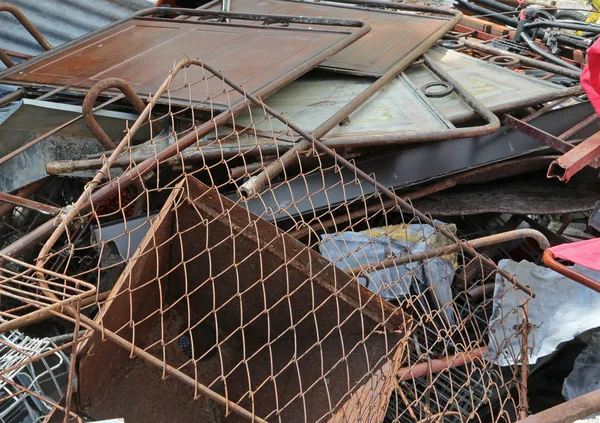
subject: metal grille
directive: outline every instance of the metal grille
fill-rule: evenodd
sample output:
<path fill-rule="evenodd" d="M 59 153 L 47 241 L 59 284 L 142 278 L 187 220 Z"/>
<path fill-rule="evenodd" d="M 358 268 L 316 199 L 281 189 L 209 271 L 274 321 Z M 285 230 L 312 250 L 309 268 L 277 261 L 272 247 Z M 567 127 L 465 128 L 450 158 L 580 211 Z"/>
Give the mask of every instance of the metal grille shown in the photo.
<path fill-rule="evenodd" d="M 65 170 L 101 168 L 77 201 L 52 220 L 29 232 L 28 238 L 49 238 L 37 251 L 36 267 L 95 284 L 98 292 L 111 290 L 94 317 L 65 305 L 60 312 L 92 329 L 93 334 L 80 350 L 77 391 L 79 411 L 91 417 L 107 415 L 135 419 L 131 388 L 136 386 L 155 416 L 168 415 L 173 422 L 184 416 L 216 421 L 228 416 L 256 421 L 460 421 L 480 420 L 484 414 L 493 421 L 512 420 L 527 408 L 521 351 L 512 351 L 512 365 L 501 369 L 485 347 L 492 342 L 488 328 L 493 302 L 516 293 L 518 282 L 505 273 L 509 289 L 473 298 L 470 289 L 492 283 L 501 273 L 494 263 L 457 238 L 455 225 L 431 220 L 348 161 L 205 63 L 188 59 L 178 63 L 111 154 L 65 165 Z M 163 127 L 147 143 L 134 145 L 130 139 L 149 120 Z M 527 339 L 526 311 L 513 310 L 523 317 L 523 328 L 505 328 L 505 337 L 492 337 L 501 342 L 512 336 Z M 239 98 L 237 92 L 245 98 L 222 113 L 210 110 L 213 98 Z M 224 88 L 200 101 L 190 95 L 194 86 L 208 84 Z M 363 192 L 350 202 L 328 197 L 333 188 Z M 273 195 L 274 189 L 295 186 L 302 181 L 306 189 L 291 191 L 285 199 Z M 168 104 L 169 97 L 178 97 L 190 96 L 188 108 Z M 179 401 L 166 411 L 162 405 L 174 391 Z M 328 173 L 319 186 L 307 180 Z M 475 277 L 466 277 L 470 267 L 482 269 Z M 154 387 L 148 382 L 154 373 L 162 378 Z M 139 365 L 149 365 L 152 372 L 137 371 Z M 39 276 L 41 285 L 51 272 Z"/>

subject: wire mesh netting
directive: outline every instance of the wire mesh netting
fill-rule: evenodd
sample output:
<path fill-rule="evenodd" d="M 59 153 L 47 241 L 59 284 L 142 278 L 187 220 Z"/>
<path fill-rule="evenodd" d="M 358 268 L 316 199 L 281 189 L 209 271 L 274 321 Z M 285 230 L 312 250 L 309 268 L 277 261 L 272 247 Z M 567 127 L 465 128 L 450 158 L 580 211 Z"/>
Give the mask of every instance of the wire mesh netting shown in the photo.
<path fill-rule="evenodd" d="M 160 415 L 221 421 L 225 418 L 258 421 L 370 421 L 411 422 L 458 421 L 515 421 L 526 409 L 526 366 L 521 366 L 527 340 L 519 351 L 505 350 L 511 337 L 528 340 L 526 307 L 514 310 L 523 325 L 505 328 L 493 308 L 506 296 L 517 296 L 518 283 L 456 236 L 456 226 L 428 218 L 334 152 L 273 111 L 259 99 L 200 61 L 186 59 L 176 66 L 112 153 L 65 166 L 64 173 L 99 169 L 79 199 L 52 220 L 46 244 L 34 247 L 39 284 L 56 274 L 93 286 L 96 292 L 60 309 L 63 315 L 90 328 L 90 336 L 78 350 L 77 410 L 91 417 L 136 417 L 143 407 L 132 407 L 136 398 Z M 164 98 L 193 92 L 196 100 L 201 89 L 206 95 L 205 101 L 190 101 L 188 107 L 164 106 Z M 150 120 L 163 128 L 145 143 L 134 145 L 131 137 Z M 211 106 L 216 100 L 231 99 L 228 110 L 219 111 Z M 510 356 L 508 367 L 498 365 L 498 353 Z M 491 292 L 487 288 L 504 276 L 508 281 Z"/>

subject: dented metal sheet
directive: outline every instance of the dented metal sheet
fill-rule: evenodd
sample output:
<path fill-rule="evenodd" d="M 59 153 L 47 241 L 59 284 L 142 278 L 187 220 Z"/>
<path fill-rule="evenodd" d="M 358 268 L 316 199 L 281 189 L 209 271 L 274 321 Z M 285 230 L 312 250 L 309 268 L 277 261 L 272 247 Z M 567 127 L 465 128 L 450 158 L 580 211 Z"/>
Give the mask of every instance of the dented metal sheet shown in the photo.
<path fill-rule="evenodd" d="M 320 54 L 335 46 L 339 47 L 357 29 L 346 27 L 309 28 L 269 27 L 250 25 L 232 25 L 221 23 L 192 21 L 142 18 L 138 17 L 117 24 L 39 56 L 2 74 L 3 80 L 17 84 L 54 87 L 65 86 L 72 90 L 86 90 L 101 79 L 112 77 L 122 78 L 129 82 L 142 97 L 156 91 L 174 64 L 187 57 L 199 58 L 215 67 L 249 91 L 265 96 L 305 72 L 324 59 Z M 188 106 L 192 102 L 197 108 L 226 109 L 242 99 L 242 95 L 234 91 L 225 94 L 222 79 L 206 77 L 203 83 L 176 91 L 176 87 L 183 87 L 186 80 L 202 80 L 203 69 L 192 67 L 179 74 L 172 83 L 169 99 L 171 104 Z"/>
<path fill-rule="evenodd" d="M 432 45 L 437 39 L 434 34 L 447 25 L 452 19 L 452 15 L 423 15 L 399 10 L 366 8 L 336 3 L 318 3 L 299 1 L 267 0 L 231 0 L 231 11 L 235 12 L 335 18 L 358 19 L 369 23 L 372 28 L 368 35 L 321 64 L 319 68 L 360 75 L 380 76 L 411 51 Z M 220 10 L 222 2 L 218 1 L 211 7 L 215 10 Z M 398 3 L 396 8 L 401 9 L 403 4 Z"/>
<path fill-rule="evenodd" d="M 362 136 L 374 133 L 393 133 L 412 132 L 420 130 L 441 130 L 453 127 L 432 106 L 428 99 L 405 78 L 401 75 L 388 84 L 327 135 L 327 139 L 339 136 Z M 314 72 L 300 78 L 269 97 L 267 104 L 276 110 L 284 112 L 289 119 L 305 129 L 312 131 L 341 109 L 350 101 L 372 84 L 372 80 L 362 77 Z M 290 131 L 281 121 L 270 119 L 253 125 L 257 129 L 268 131 Z M 236 119 L 236 125 L 247 126 L 252 122 L 250 114 L 246 113 Z M 262 110 L 253 108 L 250 113 L 254 117 L 263 114 Z"/>
<path fill-rule="evenodd" d="M 548 82 L 460 53 L 438 47 L 434 47 L 428 51 L 428 56 L 438 63 L 466 89 L 487 107 L 493 109 L 518 100 L 522 103 L 526 103 L 530 99 L 554 93 L 558 95 L 567 89 L 559 85 Z M 430 99 L 431 103 L 447 118 L 451 121 L 460 120 L 473 115 L 473 111 L 454 93 L 444 97 Z M 422 87 L 427 83 L 439 80 L 425 65 L 408 68 L 404 73 L 416 87 Z"/>

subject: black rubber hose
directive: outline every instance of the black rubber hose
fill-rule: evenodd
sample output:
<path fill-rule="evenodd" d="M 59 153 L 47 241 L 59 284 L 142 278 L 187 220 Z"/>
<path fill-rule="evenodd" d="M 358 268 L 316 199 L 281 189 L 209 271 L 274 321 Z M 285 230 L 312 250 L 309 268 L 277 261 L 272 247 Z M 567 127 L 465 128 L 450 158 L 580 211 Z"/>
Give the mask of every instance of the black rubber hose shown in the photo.
<path fill-rule="evenodd" d="M 455 7 L 460 10 L 467 10 L 474 13 L 475 17 L 480 16 L 485 16 L 485 18 L 494 22 L 515 28 L 516 28 L 518 24 L 518 20 L 511 18 L 508 16 L 498 14 L 498 12 L 470 3 L 464 0 L 457 0 L 454 4 Z"/>
<path fill-rule="evenodd" d="M 518 13 L 516 9 L 511 6 L 492 0 L 471 0 L 472 3 L 475 3 L 485 7 L 494 9 L 501 12 L 511 12 Z"/>
<path fill-rule="evenodd" d="M 581 71 L 581 69 L 571 64 L 548 52 L 538 47 L 535 43 L 526 33 L 522 33 L 521 38 L 528 46 L 532 51 L 536 53 L 550 61 L 561 66 L 568 68 L 572 70 Z"/>

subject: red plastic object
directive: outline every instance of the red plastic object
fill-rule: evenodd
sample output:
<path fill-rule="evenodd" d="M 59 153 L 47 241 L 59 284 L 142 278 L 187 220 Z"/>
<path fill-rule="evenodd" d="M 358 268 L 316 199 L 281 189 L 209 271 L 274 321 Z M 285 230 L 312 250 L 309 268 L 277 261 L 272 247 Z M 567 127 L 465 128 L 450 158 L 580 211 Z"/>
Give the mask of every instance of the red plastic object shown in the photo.
<path fill-rule="evenodd" d="M 600 40 L 598 40 L 588 49 L 587 54 L 588 63 L 584 68 L 581 75 L 580 80 L 581 85 L 586 93 L 596 112 L 600 115 Z"/>

